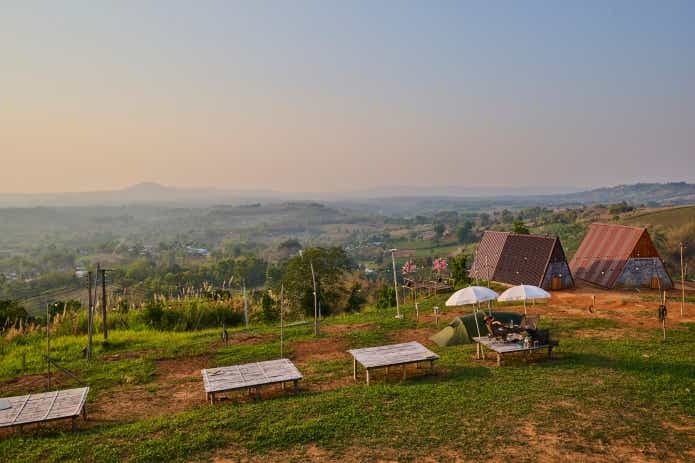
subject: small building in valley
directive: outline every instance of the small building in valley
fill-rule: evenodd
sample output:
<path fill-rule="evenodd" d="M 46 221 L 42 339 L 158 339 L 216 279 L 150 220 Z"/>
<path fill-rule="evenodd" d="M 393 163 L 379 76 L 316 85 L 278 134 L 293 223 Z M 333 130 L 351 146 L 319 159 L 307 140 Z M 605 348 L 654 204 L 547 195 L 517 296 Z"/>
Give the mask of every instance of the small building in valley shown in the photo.
<path fill-rule="evenodd" d="M 512 285 L 526 284 L 538 286 L 550 290 L 554 290 L 574 287 L 574 281 L 561 243 L 558 236 L 523 234 L 495 231 L 486 231 L 476 251 L 473 264 L 470 273 L 470 277 L 482 280 L 491 280 Z"/>
<path fill-rule="evenodd" d="M 649 287 L 655 289 L 672 289 L 673 282 L 646 228 L 609 224 L 595 223 L 590 225 L 589 229 L 570 263 L 570 267 L 576 278 L 606 288 L 622 288 Z"/>

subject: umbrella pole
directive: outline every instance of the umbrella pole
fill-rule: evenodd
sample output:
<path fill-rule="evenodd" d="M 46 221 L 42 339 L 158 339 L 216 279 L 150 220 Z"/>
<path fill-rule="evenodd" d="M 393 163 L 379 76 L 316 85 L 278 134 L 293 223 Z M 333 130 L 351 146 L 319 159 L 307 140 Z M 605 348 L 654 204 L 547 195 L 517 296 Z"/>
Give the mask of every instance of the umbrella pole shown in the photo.
<path fill-rule="evenodd" d="M 474 319 L 476 324 L 477 334 L 478 332 L 478 337 L 482 337 L 481 336 L 478 319 L 477 316 L 478 311 L 478 307 L 477 306 L 473 306 L 475 307 L 474 314 Z"/>
<path fill-rule="evenodd" d="M 524 308 L 524 312 L 526 316 L 527 315 L 526 300 L 525 298 L 523 301 Z"/>

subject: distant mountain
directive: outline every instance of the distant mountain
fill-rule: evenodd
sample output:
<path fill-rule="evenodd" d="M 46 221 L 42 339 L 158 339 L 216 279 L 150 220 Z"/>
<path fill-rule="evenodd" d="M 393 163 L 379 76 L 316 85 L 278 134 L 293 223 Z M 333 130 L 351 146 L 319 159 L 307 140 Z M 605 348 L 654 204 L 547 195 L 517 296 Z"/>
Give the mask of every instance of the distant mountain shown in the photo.
<path fill-rule="evenodd" d="M 200 189 L 171 187 L 152 182 L 144 182 L 123 189 L 87 192 L 45 193 L 31 194 L 0 194 L 0 207 L 28 207 L 45 206 L 49 207 L 106 205 L 149 204 L 202 206 L 206 206 L 217 203 L 241 204 L 247 202 L 264 201 L 283 198 L 281 193 L 269 191 Z"/>
<path fill-rule="evenodd" d="M 602 203 L 615 203 L 625 201 L 634 205 L 644 204 L 649 205 L 678 205 L 695 203 L 695 184 L 683 182 L 674 182 L 670 183 L 641 183 L 600 188 L 587 191 L 553 196 L 553 201 L 563 203 L 591 204 Z"/>
<path fill-rule="evenodd" d="M 695 203 L 695 184 L 682 182 L 668 183 L 642 183 L 580 191 L 570 187 L 498 187 L 476 188 L 446 187 L 391 187 L 343 193 L 286 193 L 269 190 L 232 190 L 205 188 L 180 188 L 165 186 L 152 182 L 144 182 L 119 190 L 83 192 L 28 194 L 0 194 L 0 207 L 77 206 L 148 204 L 179 206 L 209 206 L 219 204 L 239 205 L 257 202 L 277 202 L 298 200 L 322 201 L 375 212 L 394 213 L 407 213 L 409 209 L 440 210 L 444 208 L 454 209 L 472 207 L 526 207 L 530 205 L 563 205 L 625 202 L 634 204 L 661 205 L 674 205 Z"/>

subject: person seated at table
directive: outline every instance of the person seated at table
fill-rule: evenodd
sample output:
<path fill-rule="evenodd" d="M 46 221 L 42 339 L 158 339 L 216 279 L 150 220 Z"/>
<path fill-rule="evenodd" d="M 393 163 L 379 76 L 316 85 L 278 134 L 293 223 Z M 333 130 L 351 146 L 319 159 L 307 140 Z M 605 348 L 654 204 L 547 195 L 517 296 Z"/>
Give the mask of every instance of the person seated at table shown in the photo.
<path fill-rule="evenodd" d="M 489 315 L 485 315 L 484 320 L 488 330 L 490 336 L 504 338 L 509 332 L 509 328 L 500 321 Z"/>

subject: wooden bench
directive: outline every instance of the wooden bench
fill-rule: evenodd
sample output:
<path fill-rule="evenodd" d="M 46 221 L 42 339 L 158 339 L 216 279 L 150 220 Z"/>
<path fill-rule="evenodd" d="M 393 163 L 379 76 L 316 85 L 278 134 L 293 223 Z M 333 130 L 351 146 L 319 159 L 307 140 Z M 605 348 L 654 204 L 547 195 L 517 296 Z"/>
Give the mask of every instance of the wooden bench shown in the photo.
<path fill-rule="evenodd" d="M 286 359 L 268 361 L 201 370 L 206 396 L 211 403 L 215 403 L 215 394 L 240 389 L 255 390 L 257 398 L 260 394 L 259 388 L 264 385 L 279 384 L 285 389 L 285 383 L 292 382 L 295 390 L 298 386 L 298 382 L 303 376 L 291 361 Z"/>
<path fill-rule="evenodd" d="M 358 361 L 366 371 L 366 384 L 370 385 L 370 371 L 376 368 L 385 368 L 388 375 L 388 367 L 397 366 L 401 366 L 402 370 L 402 378 L 406 380 L 406 365 L 410 364 L 414 364 L 418 365 L 422 362 L 428 362 L 432 373 L 434 372 L 434 361 L 440 358 L 438 355 L 416 342 L 405 343 L 359 349 L 347 350 L 353 357 L 353 377 L 356 382 L 357 378 L 357 365 Z"/>
<path fill-rule="evenodd" d="M 82 415 L 85 420 L 87 419 L 85 402 L 89 391 L 89 387 L 69 389 L 28 395 L 4 398 L 5 404 L 10 406 L 0 408 L 0 428 L 11 427 L 70 418 L 72 422 L 72 429 L 76 430 L 76 418 Z"/>

